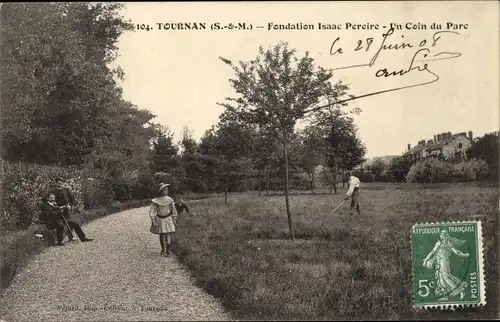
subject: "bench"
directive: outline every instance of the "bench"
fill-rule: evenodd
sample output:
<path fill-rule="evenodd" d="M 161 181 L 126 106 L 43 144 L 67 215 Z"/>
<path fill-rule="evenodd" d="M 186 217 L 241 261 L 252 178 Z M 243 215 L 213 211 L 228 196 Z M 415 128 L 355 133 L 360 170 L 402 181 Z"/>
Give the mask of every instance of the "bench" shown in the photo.
<path fill-rule="evenodd" d="M 48 246 L 54 246 L 57 244 L 57 240 L 56 229 L 48 229 L 45 224 L 38 224 L 35 229 L 35 234 L 37 234 L 42 235 L 41 239 L 46 242 Z M 66 229 L 65 228 L 63 240 L 67 235 Z"/>

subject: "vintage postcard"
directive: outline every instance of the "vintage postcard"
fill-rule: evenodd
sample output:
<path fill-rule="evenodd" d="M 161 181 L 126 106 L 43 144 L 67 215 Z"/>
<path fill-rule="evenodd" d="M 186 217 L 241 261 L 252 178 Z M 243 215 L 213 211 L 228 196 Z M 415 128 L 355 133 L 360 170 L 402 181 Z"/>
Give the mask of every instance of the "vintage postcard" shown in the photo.
<path fill-rule="evenodd" d="M 0 281 L 0 321 L 12 321 L 317 320 L 475 320 L 499 318 L 499 177 L 500 85 L 499 2 L 493 1 L 186 1 L 182 2 L 33 2 L 0 3 Z"/>

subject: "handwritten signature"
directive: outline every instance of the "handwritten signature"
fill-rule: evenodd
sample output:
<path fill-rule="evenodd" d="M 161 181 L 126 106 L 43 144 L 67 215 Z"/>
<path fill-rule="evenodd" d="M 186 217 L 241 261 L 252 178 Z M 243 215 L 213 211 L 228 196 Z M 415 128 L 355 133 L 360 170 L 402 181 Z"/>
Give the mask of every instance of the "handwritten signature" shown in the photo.
<path fill-rule="evenodd" d="M 419 48 L 413 56 L 407 68 L 396 71 L 390 71 L 386 68 L 377 69 L 374 76 L 378 78 L 382 77 L 403 76 L 414 71 L 419 72 L 426 72 L 432 75 L 433 79 L 429 81 L 395 88 L 387 89 L 358 96 L 352 96 L 347 99 L 334 102 L 337 104 L 365 97 L 421 86 L 427 85 L 439 81 L 439 76 L 430 70 L 429 66 L 426 62 L 432 61 L 452 59 L 460 57 L 462 53 L 454 52 L 442 52 L 435 54 L 427 47 L 427 40 L 423 39 L 418 45 L 403 42 L 398 44 L 386 44 L 387 38 L 395 32 L 392 27 L 387 33 L 383 34 L 383 38 L 379 48 L 371 59 L 369 63 L 363 64 L 353 65 L 330 69 L 330 71 L 355 68 L 364 67 L 372 67 L 377 60 L 381 52 L 385 50 L 398 50 L 410 48 Z M 369 51 L 373 42 L 373 38 L 367 38 L 365 41 L 359 40 L 357 46 L 353 51 L 358 51 L 365 48 L 365 52 Z M 453 31 L 439 31 L 433 34 L 431 47 L 435 47 L 438 42 L 441 38 L 443 34 L 453 34 L 460 35 L 460 33 Z M 331 56 L 344 53 L 343 47 L 337 47 L 340 36 L 331 43 L 330 52 Z M 329 105 L 317 107 L 310 111 L 317 110 L 329 106 Z M 423 65 L 417 64 L 423 62 Z"/>

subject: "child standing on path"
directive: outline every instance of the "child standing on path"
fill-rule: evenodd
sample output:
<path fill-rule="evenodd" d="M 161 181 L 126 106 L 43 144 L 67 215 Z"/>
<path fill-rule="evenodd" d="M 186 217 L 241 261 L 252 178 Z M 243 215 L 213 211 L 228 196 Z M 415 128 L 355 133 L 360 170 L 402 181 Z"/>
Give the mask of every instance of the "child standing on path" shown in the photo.
<path fill-rule="evenodd" d="M 150 232 L 154 234 L 158 234 L 159 236 L 161 247 L 161 254 L 168 257 L 171 252 L 171 235 L 175 233 L 175 224 L 177 217 L 177 212 L 174 204 L 174 200 L 168 196 L 168 184 L 161 183 L 158 190 L 160 197 L 152 199 L 151 207 L 149 213 L 151 220 L 151 225 Z"/>

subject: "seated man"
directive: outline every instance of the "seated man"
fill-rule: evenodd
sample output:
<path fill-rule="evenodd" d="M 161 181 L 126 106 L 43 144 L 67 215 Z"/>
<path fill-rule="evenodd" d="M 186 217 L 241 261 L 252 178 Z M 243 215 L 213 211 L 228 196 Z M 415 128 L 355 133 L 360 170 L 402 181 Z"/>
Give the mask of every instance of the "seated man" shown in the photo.
<path fill-rule="evenodd" d="M 189 214 L 189 209 L 185 203 L 183 198 L 181 197 L 179 197 L 175 203 L 174 202 L 178 214 L 182 213 L 185 209 Z"/>
<path fill-rule="evenodd" d="M 66 220 L 62 213 L 62 208 L 64 207 L 58 206 L 55 202 L 55 195 L 51 192 L 44 200 L 41 205 L 41 214 L 40 218 L 46 225 L 47 229 L 56 229 L 57 243 L 60 246 L 64 246 L 63 242 L 64 234 L 64 229 L 67 228 L 68 230 L 68 237 L 72 240 L 71 228 L 75 231 L 82 242 L 87 242 L 93 240 L 86 237 L 79 224 L 70 220 Z"/>

